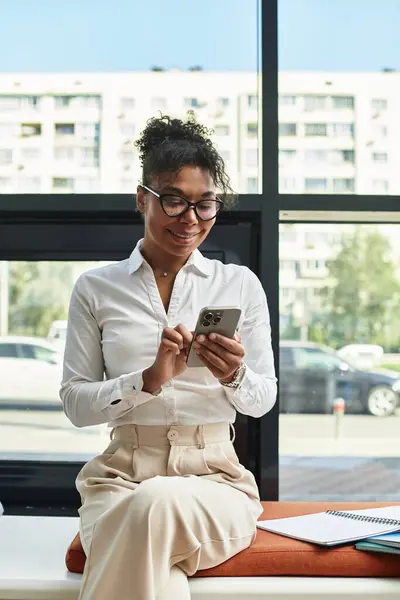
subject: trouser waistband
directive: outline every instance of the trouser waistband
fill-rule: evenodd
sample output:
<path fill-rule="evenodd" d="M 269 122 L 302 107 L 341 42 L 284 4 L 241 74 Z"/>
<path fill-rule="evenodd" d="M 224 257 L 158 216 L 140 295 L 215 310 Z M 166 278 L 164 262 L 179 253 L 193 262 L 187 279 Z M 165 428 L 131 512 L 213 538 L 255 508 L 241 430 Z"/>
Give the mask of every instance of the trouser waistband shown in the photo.
<path fill-rule="evenodd" d="M 122 425 L 113 429 L 110 434 L 111 440 L 118 440 L 130 442 L 134 447 L 145 446 L 196 446 L 200 448 L 204 448 L 206 444 L 229 441 L 235 440 L 235 431 L 233 425 L 229 423 L 222 422 L 202 425 L 182 425 L 160 426 L 134 425 Z M 232 440 L 230 434 L 231 429 L 233 433 Z"/>

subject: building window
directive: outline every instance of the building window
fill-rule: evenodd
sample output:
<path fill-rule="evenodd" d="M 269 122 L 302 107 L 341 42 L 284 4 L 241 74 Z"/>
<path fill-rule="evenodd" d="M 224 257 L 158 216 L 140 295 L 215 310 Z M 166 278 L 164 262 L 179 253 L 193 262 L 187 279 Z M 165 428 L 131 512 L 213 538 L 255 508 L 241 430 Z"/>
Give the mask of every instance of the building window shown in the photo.
<path fill-rule="evenodd" d="M 66 178 L 54 177 L 52 183 L 54 191 L 55 190 L 67 190 L 72 191 L 74 186 L 74 179 L 72 178 Z"/>
<path fill-rule="evenodd" d="M 76 107 L 95 108 L 99 108 L 101 105 L 101 97 L 98 95 L 91 95 L 58 95 L 54 96 L 54 103 L 56 108 L 64 108 L 76 106 Z"/>
<path fill-rule="evenodd" d="M 40 193 L 41 181 L 39 177 L 33 177 L 19 177 L 17 182 L 18 192 L 21 193 Z"/>
<path fill-rule="evenodd" d="M 296 185 L 296 178 L 294 177 L 279 177 L 279 190 L 282 192 L 291 192 L 295 191 Z"/>
<path fill-rule="evenodd" d="M 222 98 L 218 98 L 217 103 L 218 107 L 221 108 L 225 108 L 229 106 L 230 102 L 229 98 L 225 97 L 220 97 Z"/>
<path fill-rule="evenodd" d="M 355 162 L 355 151 L 353 150 L 343 150 L 339 151 L 342 157 L 342 161 L 346 163 L 349 163 L 354 164 Z"/>
<path fill-rule="evenodd" d="M 131 123 L 121 123 L 120 126 L 120 132 L 122 136 L 129 138 L 133 138 L 135 135 L 135 125 Z"/>
<path fill-rule="evenodd" d="M 327 179 L 325 178 L 306 178 L 305 181 L 305 190 L 309 192 L 325 192 L 327 188 Z"/>
<path fill-rule="evenodd" d="M 167 106 L 167 103 L 166 98 L 162 97 L 153 97 L 151 101 L 151 105 L 154 110 L 165 110 Z"/>
<path fill-rule="evenodd" d="M 99 143 L 100 129 L 100 123 L 91 123 L 81 122 L 76 124 L 75 128 L 75 132 L 77 137 L 97 144 Z"/>
<path fill-rule="evenodd" d="M 374 152 L 372 155 L 373 162 L 381 164 L 387 164 L 388 160 L 388 154 L 385 152 Z"/>
<path fill-rule="evenodd" d="M 120 99 L 120 108 L 123 110 L 131 110 L 135 108 L 135 99 L 132 97 L 124 97 Z"/>
<path fill-rule="evenodd" d="M 63 123 L 59 124 L 55 124 L 55 132 L 56 136 L 61 136 L 59 137 L 74 135 L 75 133 L 75 125 L 71 123 Z"/>
<path fill-rule="evenodd" d="M 248 149 L 246 152 L 246 162 L 247 166 L 256 167 L 257 167 L 258 163 L 258 149 Z"/>
<path fill-rule="evenodd" d="M 41 150 L 38 148 L 22 148 L 20 152 L 20 156 L 22 161 L 35 161 L 40 159 L 41 154 Z"/>
<path fill-rule="evenodd" d="M 229 136 L 230 134 L 230 126 L 228 125 L 219 125 L 219 124 L 214 127 L 214 132 L 216 136 Z"/>
<path fill-rule="evenodd" d="M 135 155 L 133 151 L 128 149 L 120 152 L 120 160 L 123 166 L 127 168 L 127 166 L 131 168 L 133 164 Z"/>
<path fill-rule="evenodd" d="M 247 178 L 247 193 L 251 194 L 255 194 L 258 193 L 258 178 L 256 177 L 251 177 Z"/>
<path fill-rule="evenodd" d="M 0 177 L 0 192 L 4 192 L 2 193 L 9 191 L 11 188 L 12 182 L 10 177 Z"/>
<path fill-rule="evenodd" d="M 387 110 L 388 104 L 388 103 L 387 99 L 377 98 L 373 98 L 372 101 L 372 109 L 375 110 L 379 111 L 383 111 Z"/>
<path fill-rule="evenodd" d="M 56 147 L 55 149 L 54 147 L 54 157 L 56 161 L 71 162 L 75 161 L 74 160 L 75 154 L 75 148 Z"/>
<path fill-rule="evenodd" d="M 332 132 L 335 137 L 345 136 L 348 137 L 354 137 L 354 124 L 350 123 L 333 123 L 332 128 Z"/>
<path fill-rule="evenodd" d="M 354 109 L 354 97 L 352 96 L 332 96 L 332 105 L 333 109 Z"/>
<path fill-rule="evenodd" d="M 308 164 L 312 164 L 324 162 L 327 162 L 328 154 L 328 150 L 317 149 L 315 150 L 305 150 L 304 159 L 305 157 L 305 162 Z"/>
<path fill-rule="evenodd" d="M 0 111 L 10 111 L 22 109 L 27 108 L 38 108 L 40 104 L 41 98 L 37 96 L 26 96 L 6 95 L 2 95 L 0 98 Z"/>
<path fill-rule="evenodd" d="M 333 192 L 336 193 L 354 193 L 355 189 L 355 180 L 351 178 L 334 178 L 333 181 Z"/>
<path fill-rule="evenodd" d="M 308 136 L 327 136 L 327 124 L 313 123 L 307 123 L 309 124 L 305 124 L 305 135 Z"/>
<path fill-rule="evenodd" d="M 313 95 L 304 95 L 304 108 L 306 111 L 323 110 L 326 108 L 327 100 L 327 96 Z"/>
<path fill-rule="evenodd" d="M 12 138 L 17 137 L 20 131 L 20 125 L 17 123 L 12 123 L 6 122 L 8 123 L 0 123 L 0 138 L 3 142 L 5 138 Z"/>
<path fill-rule="evenodd" d="M 54 103 L 56 108 L 63 108 L 68 107 L 71 103 L 73 96 L 63 95 L 59 96 L 54 96 Z"/>
<path fill-rule="evenodd" d="M 383 125 L 375 125 L 374 128 L 375 133 L 376 137 L 387 137 L 387 126 Z"/>
<path fill-rule="evenodd" d="M 73 185 L 75 193 L 82 193 L 80 194 L 89 193 L 99 193 L 99 180 L 94 177 L 77 177 Z"/>
<path fill-rule="evenodd" d="M 294 106 L 296 105 L 297 97 L 294 95 L 289 95 L 283 94 L 285 95 L 279 95 L 279 105 L 284 106 Z"/>
<path fill-rule="evenodd" d="M 0 165 L 7 165 L 12 163 L 13 156 L 13 152 L 12 149 L 1 149 L 0 147 Z"/>
<path fill-rule="evenodd" d="M 372 181 L 372 192 L 376 194 L 384 194 L 388 193 L 389 189 L 389 183 L 387 180 L 381 179 L 376 179 Z"/>
<path fill-rule="evenodd" d="M 258 100 L 257 95 L 248 95 L 247 99 L 248 107 L 252 109 L 257 109 L 258 105 Z"/>
<path fill-rule="evenodd" d="M 296 123 L 279 123 L 279 136 L 285 137 L 288 136 L 296 136 L 297 134 L 297 127 Z"/>
<path fill-rule="evenodd" d="M 84 167 L 99 167 L 99 148 L 81 148 L 81 159 L 80 164 Z"/>
<path fill-rule="evenodd" d="M 247 126 L 247 136 L 250 138 L 257 138 L 258 134 L 258 124 L 256 123 L 248 123 Z"/>
<path fill-rule="evenodd" d="M 201 108 L 201 104 L 197 98 L 193 97 L 189 98 L 185 98 L 184 100 L 184 103 L 185 107 L 189 109 L 192 108 Z"/>
<path fill-rule="evenodd" d="M 41 124 L 22 123 L 21 126 L 21 136 L 24 137 L 29 137 L 40 136 L 41 134 Z"/>

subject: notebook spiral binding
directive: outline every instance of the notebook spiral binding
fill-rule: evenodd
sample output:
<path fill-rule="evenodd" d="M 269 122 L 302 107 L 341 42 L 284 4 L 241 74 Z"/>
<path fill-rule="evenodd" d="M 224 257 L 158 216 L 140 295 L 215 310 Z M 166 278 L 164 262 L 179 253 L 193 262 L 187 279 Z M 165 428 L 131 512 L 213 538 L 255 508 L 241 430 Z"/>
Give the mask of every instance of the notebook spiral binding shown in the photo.
<path fill-rule="evenodd" d="M 325 513 L 334 516 L 341 517 L 359 521 L 379 524 L 393 526 L 400 526 L 400 520 L 383 518 L 366 516 L 357 514 L 350 514 L 343 511 L 338 511 L 330 510 Z"/>

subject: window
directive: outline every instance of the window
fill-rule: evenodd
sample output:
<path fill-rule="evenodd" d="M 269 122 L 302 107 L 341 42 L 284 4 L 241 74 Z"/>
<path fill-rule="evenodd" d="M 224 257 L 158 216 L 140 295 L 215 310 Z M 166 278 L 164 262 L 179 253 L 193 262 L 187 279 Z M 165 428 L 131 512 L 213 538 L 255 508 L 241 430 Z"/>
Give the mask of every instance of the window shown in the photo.
<path fill-rule="evenodd" d="M 247 126 L 247 136 L 250 138 L 257 138 L 258 134 L 258 124 L 256 123 L 248 123 Z"/>
<path fill-rule="evenodd" d="M 283 150 L 279 150 L 279 165 L 283 165 L 294 160 L 295 159 L 297 155 L 297 151 L 293 149 L 281 149 Z"/>
<path fill-rule="evenodd" d="M 327 96 L 309 95 L 304 95 L 304 109 L 307 111 L 322 110 L 326 108 L 327 104 Z"/>
<path fill-rule="evenodd" d="M 279 123 L 279 136 L 296 136 L 297 134 L 297 127 L 296 123 Z"/>
<path fill-rule="evenodd" d="M 18 110 L 28 108 L 39 108 L 40 104 L 40 97 L 36 96 L 27 96 L 23 95 L 19 96 L 11 95 L 0 95 L 0 112 L 5 111 L 3 112 Z"/>
<path fill-rule="evenodd" d="M 332 132 L 333 136 L 338 137 L 344 136 L 349 137 L 354 137 L 354 124 L 350 123 L 334 123 L 332 126 Z"/>
<path fill-rule="evenodd" d="M 20 124 L 16 123 L 7 122 L 5 123 L 1 123 L 0 121 L 0 139 L 2 140 L 10 138 L 14 138 L 18 137 L 20 130 Z"/>
<path fill-rule="evenodd" d="M 8 177 L 0 176 L 0 193 L 3 193 L 10 192 L 12 187 L 12 181 L 10 177 Z"/>
<path fill-rule="evenodd" d="M 60 124 L 55 124 L 55 132 L 56 136 L 62 137 L 66 136 L 70 136 L 75 134 L 75 124 L 71 123 L 63 124 L 65 123 L 58 123 Z"/>
<path fill-rule="evenodd" d="M 372 107 L 373 110 L 380 111 L 386 111 L 388 106 L 388 102 L 387 99 L 379 98 L 373 98 L 371 103 Z"/>
<path fill-rule="evenodd" d="M 83 148 L 81 151 L 81 166 L 86 167 L 99 167 L 99 148 Z"/>
<path fill-rule="evenodd" d="M 296 188 L 297 182 L 295 177 L 291 177 L 283 176 L 279 175 L 279 187 L 280 191 L 284 193 L 293 192 Z"/>
<path fill-rule="evenodd" d="M 59 96 L 55 96 L 54 99 L 54 103 L 56 108 L 63 108 L 68 107 L 71 103 L 73 96 L 63 95 Z"/>
<path fill-rule="evenodd" d="M 304 159 L 305 157 L 305 162 L 310 164 L 315 163 L 327 162 L 328 155 L 328 151 L 326 150 L 305 150 Z"/>
<path fill-rule="evenodd" d="M 221 97 L 220 99 L 219 97 L 217 103 L 219 108 L 225 108 L 229 106 L 230 102 L 229 98 L 225 97 Z"/>
<path fill-rule="evenodd" d="M 60 357 L 58 353 L 54 350 L 49 349 L 49 348 L 34 344 L 23 344 L 23 343 L 19 345 L 21 357 L 33 360 L 43 361 L 52 364 L 60 364 Z"/>
<path fill-rule="evenodd" d="M 0 342 L 0 358 L 18 358 L 17 344 L 16 343 L 12 343 Z"/>
<path fill-rule="evenodd" d="M 20 157 L 23 162 L 31 162 L 40 160 L 41 156 L 41 150 L 38 148 L 21 148 L 20 153 Z"/>
<path fill-rule="evenodd" d="M 74 192 L 82 194 L 97 194 L 99 191 L 99 179 L 96 177 L 76 177 L 74 184 Z"/>
<path fill-rule="evenodd" d="M 333 181 L 333 192 L 341 194 L 342 193 L 350 193 L 348 192 L 354 193 L 355 191 L 355 183 L 354 179 L 350 178 L 334 178 Z"/>
<path fill-rule="evenodd" d="M 246 152 L 246 162 L 247 166 L 252 167 L 257 167 L 258 163 L 258 150 L 256 149 L 248 149 Z"/>
<path fill-rule="evenodd" d="M 128 149 L 124 150 L 120 153 L 120 159 L 121 163 L 125 166 L 132 166 L 134 161 L 135 155 L 133 151 Z"/>
<path fill-rule="evenodd" d="M 284 95 L 279 95 L 279 104 L 282 106 L 295 106 L 296 104 L 297 99 L 296 95 L 292 95 L 282 94 Z"/>
<path fill-rule="evenodd" d="M 75 127 L 75 133 L 77 137 L 84 141 L 88 141 L 88 142 L 97 144 L 99 143 L 100 129 L 100 123 L 96 123 L 78 122 Z"/>
<path fill-rule="evenodd" d="M 185 98 L 184 101 L 185 107 L 189 109 L 192 108 L 200 108 L 201 106 L 201 104 L 197 98 Z"/>
<path fill-rule="evenodd" d="M 332 96 L 332 105 L 333 109 L 354 109 L 354 97 L 352 96 Z"/>
<path fill-rule="evenodd" d="M 151 105 L 154 110 L 165 110 L 167 107 L 167 102 L 166 98 L 162 97 L 153 97 L 151 101 Z"/>
<path fill-rule="evenodd" d="M 58 190 L 72 190 L 74 186 L 74 179 L 72 178 L 64 178 L 56 177 L 54 178 L 53 179 L 53 189 Z"/>
<path fill-rule="evenodd" d="M 216 136 L 229 136 L 230 134 L 230 126 L 228 125 L 221 125 L 219 124 L 214 127 L 214 132 Z"/>
<path fill-rule="evenodd" d="M 256 95 L 252 94 L 253 95 L 248 95 L 247 99 L 248 107 L 251 109 L 257 109 L 258 107 L 258 99 Z"/>
<path fill-rule="evenodd" d="M 381 194 L 388 193 L 389 191 L 389 183 L 387 180 L 383 179 L 374 179 L 372 182 L 372 193 L 375 194 Z"/>
<path fill-rule="evenodd" d="M 41 124 L 39 124 L 21 123 L 21 137 L 31 137 L 40 136 L 41 134 Z"/>
<path fill-rule="evenodd" d="M 131 97 L 124 97 L 120 99 L 120 108 L 123 110 L 133 110 L 135 107 L 135 99 Z"/>
<path fill-rule="evenodd" d="M 75 157 L 75 152 L 76 152 L 75 148 L 65 147 L 57 147 L 55 148 L 54 149 L 54 157 L 56 161 L 58 161 L 73 162 Z"/>
<path fill-rule="evenodd" d="M 231 152 L 228 150 L 220 150 L 219 153 L 221 157 L 224 161 L 225 163 L 230 161 L 231 159 Z"/>
<path fill-rule="evenodd" d="M 355 151 L 353 150 L 343 150 L 341 151 L 340 151 L 342 158 L 343 162 L 348 163 L 354 164 L 355 162 Z"/>
<path fill-rule="evenodd" d="M 12 163 L 13 157 L 13 153 L 12 149 L 1 149 L 0 147 L 0 165 L 7 165 Z"/>
<path fill-rule="evenodd" d="M 18 193 L 28 193 L 35 194 L 40 193 L 41 189 L 41 178 L 36 176 L 19 176 L 16 181 L 17 185 L 16 186 Z"/>
<path fill-rule="evenodd" d="M 249 177 L 251 178 L 247 178 L 247 192 L 250 194 L 254 194 L 258 193 L 258 178 L 256 177 Z"/>
<path fill-rule="evenodd" d="M 387 164 L 388 160 L 388 154 L 385 152 L 375 152 L 372 154 L 372 158 L 373 162 L 381 164 Z"/>
<path fill-rule="evenodd" d="M 305 190 L 309 192 L 315 192 L 317 193 L 326 191 L 327 187 L 327 179 L 325 178 L 306 178 L 305 181 Z"/>
<path fill-rule="evenodd" d="M 309 124 L 305 124 L 305 135 L 308 136 L 327 136 L 327 124 L 310 123 Z"/>

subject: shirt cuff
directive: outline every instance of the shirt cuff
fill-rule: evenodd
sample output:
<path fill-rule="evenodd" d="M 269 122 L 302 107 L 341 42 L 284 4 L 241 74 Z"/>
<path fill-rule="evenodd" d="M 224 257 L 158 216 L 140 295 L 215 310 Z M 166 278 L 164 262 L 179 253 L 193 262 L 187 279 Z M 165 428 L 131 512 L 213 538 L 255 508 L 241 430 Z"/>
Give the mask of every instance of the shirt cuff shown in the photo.
<path fill-rule="evenodd" d="M 120 376 L 117 381 L 117 384 L 111 394 L 110 404 L 117 404 L 121 407 L 122 404 L 134 408 L 149 401 L 150 399 L 155 398 L 153 394 L 143 391 L 143 370 Z"/>
<path fill-rule="evenodd" d="M 251 394 L 250 393 L 253 386 L 257 383 L 259 376 L 255 373 L 246 365 L 245 372 L 241 382 L 237 388 L 224 387 L 228 400 L 235 406 L 241 406 L 244 408 L 250 399 Z"/>

